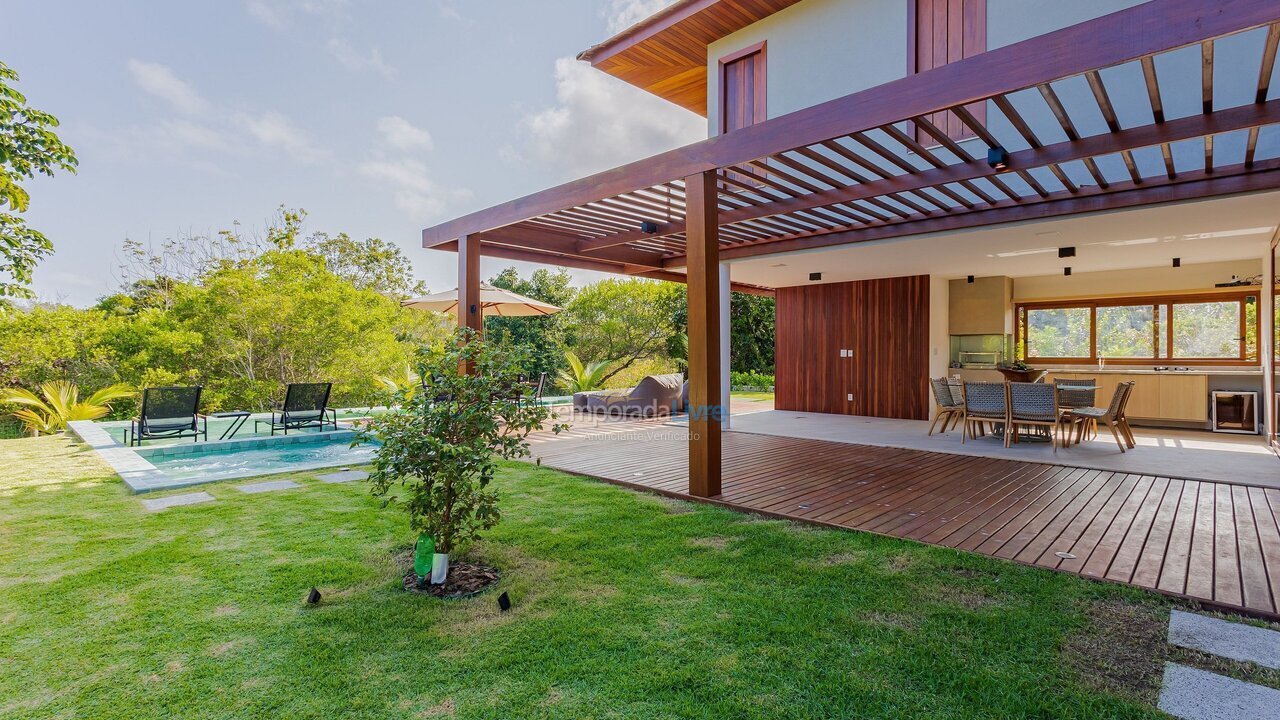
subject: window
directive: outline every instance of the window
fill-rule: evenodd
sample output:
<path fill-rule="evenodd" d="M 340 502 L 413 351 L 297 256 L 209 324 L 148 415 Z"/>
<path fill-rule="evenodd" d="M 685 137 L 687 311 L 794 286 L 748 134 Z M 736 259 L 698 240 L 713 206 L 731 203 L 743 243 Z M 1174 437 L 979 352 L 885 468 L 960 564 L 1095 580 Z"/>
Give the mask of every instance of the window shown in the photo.
<path fill-rule="evenodd" d="M 1191 364 L 1258 364 L 1258 293 L 1236 292 L 1194 296 L 1176 296 L 1086 301 L 1071 303 L 1025 303 L 1018 307 L 1020 357 L 1030 361 L 1095 361 L 1099 358 L 1123 364 L 1151 364 L 1162 361 Z"/>
<path fill-rule="evenodd" d="M 909 73 L 922 72 L 943 66 L 986 51 L 987 9 L 986 0 L 909 0 Z M 975 135 L 953 112 L 942 112 L 928 115 L 929 122 L 953 139 L 964 139 Z M 981 122 L 985 122 L 986 109 L 984 103 L 966 107 Z M 936 140 L 921 129 L 916 128 L 917 140 L 927 145 L 936 144 Z"/>
<path fill-rule="evenodd" d="M 1091 356 L 1090 329 L 1091 309 L 1083 307 L 1072 308 L 1034 309 L 1027 311 L 1026 328 L 1026 352 L 1028 357 L 1087 358 Z"/>
<path fill-rule="evenodd" d="M 726 133 L 762 122 L 766 119 L 766 54 L 765 43 L 761 42 L 720 59 L 720 133 Z"/>
<path fill-rule="evenodd" d="M 1155 319 L 1155 307 L 1151 305 L 1124 305 L 1120 306 L 1097 307 L 1097 354 L 1106 358 L 1156 358 L 1157 330 Z"/>

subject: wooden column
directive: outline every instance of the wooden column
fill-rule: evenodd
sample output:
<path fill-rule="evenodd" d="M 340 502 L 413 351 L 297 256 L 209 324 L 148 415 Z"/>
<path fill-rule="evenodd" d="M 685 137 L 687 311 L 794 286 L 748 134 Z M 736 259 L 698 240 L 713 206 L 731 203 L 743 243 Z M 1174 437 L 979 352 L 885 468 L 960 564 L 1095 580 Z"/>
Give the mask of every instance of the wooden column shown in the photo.
<path fill-rule="evenodd" d="M 687 237 L 688 358 L 690 390 L 689 427 L 689 493 L 697 497 L 713 497 L 721 493 L 721 434 L 720 369 L 719 290 L 720 278 L 718 240 L 716 176 L 714 172 L 705 172 L 685 178 Z"/>
<path fill-rule="evenodd" d="M 480 284 L 479 275 L 480 253 L 480 242 L 478 238 L 463 235 L 458 240 L 458 290 L 457 323 L 459 328 L 470 328 L 483 335 L 483 316 L 480 301 Z M 463 373 L 469 374 L 474 371 L 473 363 L 465 363 L 461 369 Z"/>

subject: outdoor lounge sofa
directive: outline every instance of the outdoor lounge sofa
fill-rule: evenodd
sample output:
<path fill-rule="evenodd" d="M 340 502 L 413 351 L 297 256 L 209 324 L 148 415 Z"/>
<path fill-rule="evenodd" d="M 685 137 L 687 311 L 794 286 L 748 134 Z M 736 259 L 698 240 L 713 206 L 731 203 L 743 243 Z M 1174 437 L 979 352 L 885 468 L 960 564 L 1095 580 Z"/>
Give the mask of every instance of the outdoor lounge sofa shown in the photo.
<path fill-rule="evenodd" d="M 639 415 L 644 416 L 664 415 L 682 412 L 684 408 L 683 394 L 684 380 L 682 373 L 647 376 L 635 387 L 629 390 L 605 390 L 575 393 L 573 397 L 574 410 L 580 412 L 590 412 L 621 416 Z"/>
<path fill-rule="evenodd" d="M 201 386 L 184 387 L 153 387 L 144 389 L 139 416 L 131 420 L 127 441 L 129 445 L 140 446 L 143 440 L 158 439 L 176 439 L 190 437 L 197 441 L 202 437 L 207 441 L 207 417 L 198 413 L 199 402 L 202 390 Z"/>
<path fill-rule="evenodd" d="M 336 410 L 327 406 L 332 383 L 290 383 L 287 388 L 285 400 L 280 410 L 272 411 L 270 420 L 255 420 L 255 433 L 261 424 L 269 424 L 273 436 L 278 429 L 285 434 L 290 430 L 317 428 L 323 430 L 327 427 L 337 430 Z"/>

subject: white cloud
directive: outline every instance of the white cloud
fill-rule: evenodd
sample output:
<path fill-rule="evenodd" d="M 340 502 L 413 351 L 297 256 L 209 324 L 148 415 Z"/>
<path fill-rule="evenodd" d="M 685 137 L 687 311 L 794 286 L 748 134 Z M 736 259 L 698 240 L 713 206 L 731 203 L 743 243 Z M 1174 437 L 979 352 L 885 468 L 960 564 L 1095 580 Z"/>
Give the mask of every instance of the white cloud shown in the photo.
<path fill-rule="evenodd" d="M 429 151 L 433 149 L 433 139 L 427 130 L 416 127 L 400 116 L 389 116 L 380 118 L 377 122 L 377 128 L 384 143 L 394 148 L 402 150 L 422 150 Z"/>
<path fill-rule="evenodd" d="M 146 62 L 131 58 L 128 62 L 128 67 L 136 84 L 144 91 L 169 103 L 174 109 L 187 114 L 199 113 L 207 109 L 208 103 L 190 84 L 178 78 L 171 68 L 161 64 Z"/>
<path fill-rule="evenodd" d="M 607 21 L 607 32 L 611 35 L 616 34 L 647 18 L 668 6 L 672 5 L 677 0 L 611 0 L 603 11 Z"/>
<path fill-rule="evenodd" d="M 327 153 L 316 147 L 308 134 L 296 127 L 288 117 L 276 111 L 269 111 L 256 115 L 240 114 L 236 116 L 237 123 L 251 134 L 257 141 L 266 146 L 280 148 L 296 161 L 309 164 L 317 163 L 327 158 Z"/>
<path fill-rule="evenodd" d="M 366 177 L 382 182 L 393 190 L 395 205 L 413 219 L 424 222 L 442 215 L 447 209 L 472 197 L 470 191 L 459 189 L 442 189 L 430 178 L 426 165 L 415 159 L 403 158 L 395 160 L 376 159 L 365 162 L 359 168 L 359 172 Z"/>
<path fill-rule="evenodd" d="M 525 141 L 523 149 L 504 154 L 537 161 L 575 177 L 599 171 L 705 138 L 706 124 L 703 118 L 570 58 L 561 58 L 555 63 L 556 105 L 526 116 L 521 123 Z"/>
<path fill-rule="evenodd" d="M 330 54 L 341 64 L 348 69 L 355 71 L 371 70 L 385 77 L 392 77 L 395 73 L 395 68 L 387 64 L 382 58 L 380 51 L 376 48 L 371 49 L 366 55 L 357 51 L 347 40 L 334 37 L 328 42 L 327 47 Z"/>

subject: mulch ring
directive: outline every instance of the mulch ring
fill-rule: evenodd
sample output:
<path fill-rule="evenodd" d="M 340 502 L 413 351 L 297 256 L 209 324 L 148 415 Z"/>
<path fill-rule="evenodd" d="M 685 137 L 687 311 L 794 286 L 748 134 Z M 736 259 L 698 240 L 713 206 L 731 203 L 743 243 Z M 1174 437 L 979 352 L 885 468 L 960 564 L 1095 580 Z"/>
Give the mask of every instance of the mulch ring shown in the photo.
<path fill-rule="evenodd" d="M 427 578 L 420 584 L 417 575 L 411 570 L 404 575 L 403 584 L 404 590 L 445 599 L 461 599 L 478 595 L 496 584 L 501 576 L 497 569 L 489 566 L 466 562 L 451 563 L 445 584 L 431 585 Z"/>

